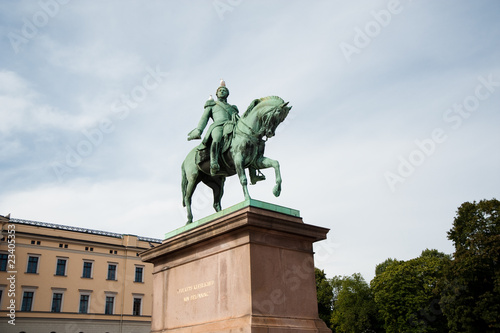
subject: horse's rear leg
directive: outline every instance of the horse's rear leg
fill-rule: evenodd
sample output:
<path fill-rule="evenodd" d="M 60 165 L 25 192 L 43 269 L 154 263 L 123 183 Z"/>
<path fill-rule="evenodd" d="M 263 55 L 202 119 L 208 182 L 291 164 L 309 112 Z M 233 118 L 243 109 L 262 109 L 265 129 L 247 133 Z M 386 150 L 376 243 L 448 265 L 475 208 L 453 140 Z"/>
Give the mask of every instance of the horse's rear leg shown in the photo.
<path fill-rule="evenodd" d="M 188 219 L 187 224 L 191 223 L 193 220 L 193 216 L 191 207 L 192 197 L 192 196 L 197 185 L 197 184 L 196 180 L 190 179 L 188 179 L 184 201 L 187 211 L 187 217 Z"/>

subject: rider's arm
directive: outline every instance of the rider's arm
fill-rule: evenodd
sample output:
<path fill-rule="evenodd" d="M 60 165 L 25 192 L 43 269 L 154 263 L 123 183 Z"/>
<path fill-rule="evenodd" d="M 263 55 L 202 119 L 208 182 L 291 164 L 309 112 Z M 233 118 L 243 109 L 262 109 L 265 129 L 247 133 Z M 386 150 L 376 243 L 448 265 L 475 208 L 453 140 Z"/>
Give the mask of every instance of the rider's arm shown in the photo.
<path fill-rule="evenodd" d="M 209 119 L 212 115 L 212 108 L 215 104 L 213 100 L 209 100 L 205 103 L 204 112 L 199 122 L 197 127 L 188 134 L 188 140 L 199 139 L 201 139 L 201 134 L 205 128 L 207 124 Z"/>
<path fill-rule="evenodd" d="M 204 110 L 204 112 L 198 124 L 197 129 L 201 131 L 199 132 L 203 132 L 208 122 L 208 121 L 212 115 L 212 106 L 208 105 L 207 104 L 209 103 L 206 103 Z"/>

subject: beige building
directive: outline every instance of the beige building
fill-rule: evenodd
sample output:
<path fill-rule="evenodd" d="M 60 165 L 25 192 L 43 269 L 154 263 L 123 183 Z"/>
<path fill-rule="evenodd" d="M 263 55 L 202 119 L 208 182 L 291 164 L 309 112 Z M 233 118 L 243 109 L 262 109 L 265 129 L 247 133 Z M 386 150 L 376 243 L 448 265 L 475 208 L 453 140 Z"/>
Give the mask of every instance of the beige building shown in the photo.
<path fill-rule="evenodd" d="M 96 332 L 109 333 L 150 332 L 152 297 L 152 264 L 142 262 L 137 254 L 159 244 L 162 240 L 54 224 L 16 219 L 0 216 L 1 227 L 0 246 L 0 332 L 50 333 L 77 332 L 90 333 Z"/>

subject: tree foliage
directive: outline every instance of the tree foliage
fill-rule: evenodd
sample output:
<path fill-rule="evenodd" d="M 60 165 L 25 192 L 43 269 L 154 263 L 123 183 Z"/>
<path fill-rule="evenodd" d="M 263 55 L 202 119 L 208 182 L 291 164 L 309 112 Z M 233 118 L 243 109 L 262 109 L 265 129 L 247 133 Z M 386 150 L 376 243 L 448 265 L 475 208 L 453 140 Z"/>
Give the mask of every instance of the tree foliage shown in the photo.
<path fill-rule="evenodd" d="M 369 286 L 358 272 L 350 276 L 343 277 L 337 276 L 332 279 L 333 295 L 333 310 L 331 318 L 332 327 L 334 332 L 351 333 L 358 333 L 374 331 L 377 327 L 377 322 L 376 318 L 377 312 L 372 293 Z"/>
<path fill-rule="evenodd" d="M 330 318 L 332 310 L 332 299 L 333 301 L 332 287 L 330 283 L 326 277 L 325 271 L 315 268 L 316 288 L 317 292 L 318 304 L 318 309 L 319 317 L 328 325 L 330 321 Z"/>
<path fill-rule="evenodd" d="M 330 323 L 334 333 L 401 333 L 500 333 L 500 201 L 493 199 L 473 203 L 465 202 L 459 207 L 452 227 L 448 234 L 456 249 L 452 257 L 436 250 L 424 250 L 419 257 L 406 261 L 401 261 L 390 258 L 376 266 L 375 276 L 369 286 L 359 273 L 349 276 L 337 276 L 328 280 L 323 271 L 316 269 L 316 279 L 318 294 L 318 308 L 322 319 Z"/>
<path fill-rule="evenodd" d="M 441 303 L 443 310 L 447 317 L 451 332 L 485 333 L 490 332 L 500 332 L 500 214 L 500 202 L 495 199 L 490 200 L 483 200 L 478 203 L 465 202 L 459 208 L 452 228 L 448 233 L 448 237 L 455 245 L 454 260 L 447 271 Z"/>
<path fill-rule="evenodd" d="M 449 264 L 450 257 L 435 250 L 424 250 L 420 257 L 406 261 L 397 261 L 392 259 L 383 263 L 383 267 L 371 282 L 375 302 L 379 310 L 379 314 L 384 323 L 386 333 L 393 333 L 404 332 L 411 333 L 446 332 L 446 322 L 439 306 L 440 294 L 439 281 L 442 277 L 444 268 Z"/>
<path fill-rule="evenodd" d="M 389 258 L 383 262 L 377 265 L 375 271 L 376 275 L 380 275 L 381 274 L 385 271 L 387 267 L 394 263 L 398 263 L 398 261 L 397 259 Z"/>

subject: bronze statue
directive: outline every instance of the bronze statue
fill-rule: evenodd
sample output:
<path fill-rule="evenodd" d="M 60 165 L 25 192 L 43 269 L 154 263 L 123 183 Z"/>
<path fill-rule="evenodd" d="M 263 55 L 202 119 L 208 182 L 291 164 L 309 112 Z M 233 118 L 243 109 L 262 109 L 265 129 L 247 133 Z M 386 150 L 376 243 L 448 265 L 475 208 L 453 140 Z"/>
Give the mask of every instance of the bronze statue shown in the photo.
<path fill-rule="evenodd" d="M 215 211 L 221 211 L 221 206 L 220 202 L 223 194 L 223 188 L 226 177 L 238 174 L 246 200 L 250 199 L 247 184 L 245 169 L 249 169 L 251 185 L 266 178 L 262 175 L 257 175 L 257 170 L 271 167 L 275 168 L 276 184 L 273 190 L 274 196 L 279 196 L 281 191 L 281 175 L 278 161 L 264 157 L 265 141 L 275 135 L 276 128 L 287 116 L 291 107 L 280 98 L 276 96 L 272 96 L 256 99 L 252 102 L 242 117 L 239 116 L 237 107 L 226 102 L 229 92 L 222 80 L 221 85 L 216 92 L 217 102 L 210 97 L 205 104 L 204 112 L 197 128 L 188 134 L 188 140 L 199 139 L 210 118 L 213 120 L 201 144 L 193 149 L 187 156 L 182 165 L 182 184 L 183 204 L 187 209 L 188 223 L 192 222 L 191 198 L 197 185 L 201 181 L 213 190 Z"/>
<path fill-rule="evenodd" d="M 229 95 L 229 90 L 225 87 L 225 82 L 221 79 L 221 86 L 217 89 L 216 94 L 218 100 L 214 101 L 211 95 L 209 99 L 205 104 L 203 115 L 197 127 L 188 134 L 188 140 L 199 139 L 208 122 L 209 118 L 212 118 L 213 122 L 210 126 L 199 148 L 204 149 L 207 142 L 211 139 L 210 154 L 210 171 L 212 176 L 216 175 L 220 168 L 218 162 L 224 130 L 225 130 L 227 136 L 229 131 L 232 131 L 238 114 L 238 110 L 236 106 L 227 103 L 227 98 Z"/>

